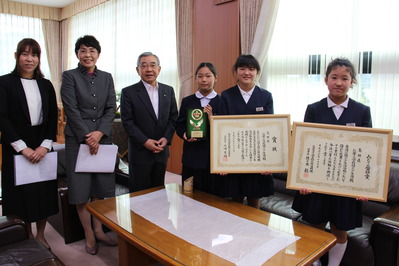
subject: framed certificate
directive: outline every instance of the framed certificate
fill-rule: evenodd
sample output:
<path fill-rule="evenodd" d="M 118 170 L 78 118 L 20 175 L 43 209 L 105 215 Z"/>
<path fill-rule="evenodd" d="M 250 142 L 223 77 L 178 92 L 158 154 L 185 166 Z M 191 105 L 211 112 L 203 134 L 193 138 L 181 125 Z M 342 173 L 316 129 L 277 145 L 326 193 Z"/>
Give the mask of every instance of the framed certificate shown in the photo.
<path fill-rule="evenodd" d="M 211 135 L 210 139 L 211 149 L 211 173 L 259 173 L 267 171 L 270 172 L 287 172 L 289 163 L 290 119 L 290 115 L 224 115 L 222 116 L 211 116 L 210 121 Z"/>
<path fill-rule="evenodd" d="M 315 192 L 351 197 L 366 197 L 371 200 L 386 201 L 387 195 L 392 144 L 392 130 L 322 124 L 294 122 L 291 146 L 290 165 L 287 180 L 287 188 L 294 189 L 307 188 Z"/>

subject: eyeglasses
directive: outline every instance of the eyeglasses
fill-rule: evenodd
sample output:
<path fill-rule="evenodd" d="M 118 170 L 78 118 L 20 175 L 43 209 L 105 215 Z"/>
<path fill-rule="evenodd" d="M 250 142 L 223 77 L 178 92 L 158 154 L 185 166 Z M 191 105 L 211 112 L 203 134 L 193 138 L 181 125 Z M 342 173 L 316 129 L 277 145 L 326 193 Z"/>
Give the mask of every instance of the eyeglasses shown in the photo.
<path fill-rule="evenodd" d="M 98 53 L 97 49 L 79 49 L 78 52 L 80 54 L 84 54 L 88 53 L 92 55 L 96 54 Z"/>
<path fill-rule="evenodd" d="M 138 66 L 142 69 L 147 69 L 149 67 L 151 69 L 153 69 L 157 67 L 158 65 L 157 63 L 153 62 L 149 63 L 151 64 L 143 63 L 142 63 Z"/>

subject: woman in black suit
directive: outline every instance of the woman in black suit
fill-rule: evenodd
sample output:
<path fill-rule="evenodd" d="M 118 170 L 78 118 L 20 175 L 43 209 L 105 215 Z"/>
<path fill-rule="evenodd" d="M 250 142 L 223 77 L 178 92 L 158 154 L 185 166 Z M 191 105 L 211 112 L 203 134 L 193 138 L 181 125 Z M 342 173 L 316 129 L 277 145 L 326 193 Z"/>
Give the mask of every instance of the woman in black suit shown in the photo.
<path fill-rule="evenodd" d="M 220 113 L 223 115 L 243 115 L 266 114 L 274 114 L 272 94 L 268 91 L 259 87 L 255 84 L 255 80 L 260 71 L 260 66 L 256 58 L 249 54 L 245 55 L 240 55 L 233 67 L 234 73 L 237 79 L 238 84 L 222 92 L 221 97 L 221 102 Z M 261 174 L 230 174 L 225 176 L 224 195 L 228 197 L 232 197 L 234 200 L 242 203 L 247 196 L 248 205 L 260 209 L 260 198 L 274 194 L 274 188 L 272 176 L 269 173 L 265 172 Z"/>
<path fill-rule="evenodd" d="M 187 136 L 187 113 L 189 109 L 202 109 L 210 116 L 218 113 L 220 97 L 214 90 L 214 85 L 217 80 L 217 73 L 213 64 L 206 62 L 202 62 L 197 68 L 195 75 L 198 87 L 198 91 L 194 94 L 183 98 L 178 117 L 176 131 L 179 137 L 184 140 L 182 160 L 183 165 L 182 174 L 182 179 L 184 180 L 194 175 L 194 188 L 213 194 L 217 194 L 218 186 L 216 182 L 218 177 L 210 174 L 210 153 L 209 130 L 209 126 L 206 128 L 207 138 L 195 138 Z"/>
<path fill-rule="evenodd" d="M 32 163 L 39 163 L 52 148 L 52 143 L 56 140 L 57 122 L 57 106 L 55 92 L 53 86 L 49 80 L 45 79 L 40 69 L 40 59 L 41 49 L 38 43 L 32 39 L 24 39 L 19 42 L 15 54 L 16 64 L 12 73 L 0 77 L 0 123 L 2 150 L 2 181 L 3 215 L 15 214 L 20 216 L 28 225 L 29 237 L 34 238 L 30 224 L 36 221 L 37 231 L 36 239 L 49 249 L 49 246 L 44 237 L 45 226 L 48 217 L 58 212 L 57 189 L 57 184 L 55 180 L 15 186 L 14 179 L 14 155 L 21 154 Z"/>

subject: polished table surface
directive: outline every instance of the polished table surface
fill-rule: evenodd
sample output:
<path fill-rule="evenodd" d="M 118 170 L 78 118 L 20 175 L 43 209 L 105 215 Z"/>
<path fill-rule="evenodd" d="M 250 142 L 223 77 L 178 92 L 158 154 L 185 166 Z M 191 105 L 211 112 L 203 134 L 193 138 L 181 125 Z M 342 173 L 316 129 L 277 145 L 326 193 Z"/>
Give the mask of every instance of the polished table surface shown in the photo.
<path fill-rule="evenodd" d="M 150 265 L 157 261 L 169 265 L 234 265 L 233 263 L 196 246 L 174 235 L 141 217 L 130 209 L 130 198 L 159 190 L 164 187 L 159 187 L 151 189 L 94 202 L 88 204 L 88 210 L 104 224 L 112 230 L 117 233 L 119 246 L 119 265 Z M 308 265 L 327 252 L 336 243 L 336 238 L 331 234 L 295 221 L 241 204 L 198 191 L 183 194 L 195 200 L 243 218 L 266 225 L 277 230 L 300 237 L 301 238 L 281 250 L 262 265 Z M 166 189 L 182 191 L 176 184 L 167 184 Z"/>

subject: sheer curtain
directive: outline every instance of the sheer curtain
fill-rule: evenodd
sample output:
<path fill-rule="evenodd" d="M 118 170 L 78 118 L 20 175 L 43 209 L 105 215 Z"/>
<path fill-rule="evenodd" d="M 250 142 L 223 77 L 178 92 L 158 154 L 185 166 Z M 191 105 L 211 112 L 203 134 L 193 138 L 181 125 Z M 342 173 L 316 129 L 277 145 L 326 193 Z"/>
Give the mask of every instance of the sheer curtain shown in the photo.
<path fill-rule="evenodd" d="M 246 54 L 250 53 L 253 42 L 256 29 L 261 9 L 262 4 L 262 0 L 240 0 L 240 30 L 241 52 L 242 54 Z"/>
<path fill-rule="evenodd" d="M 394 105 L 394 101 L 399 99 L 399 32 L 396 28 L 399 24 L 399 17 L 396 12 L 399 8 L 399 2 L 395 0 L 382 0 L 377 4 L 370 0 L 336 0 L 332 6 L 323 1 L 313 0 L 285 0 L 280 2 L 279 9 L 271 42 L 260 83 L 273 93 L 275 108 L 275 113 L 290 113 L 292 121 L 302 121 L 307 104 L 317 101 L 326 96 L 328 91 L 324 81 L 324 71 L 327 64 L 335 57 L 345 57 L 351 60 L 359 71 L 358 83 L 350 92 L 350 97 L 371 106 L 373 127 L 394 129 L 394 134 L 399 134 L 399 104 Z"/>
<path fill-rule="evenodd" d="M 57 102 L 61 103 L 60 91 L 61 81 L 61 58 L 62 56 L 60 46 L 60 22 L 52 20 L 47 20 L 43 19 L 42 22 L 44 37 L 46 45 L 46 50 L 49 67 L 51 75 L 51 79 L 56 92 Z"/>
<path fill-rule="evenodd" d="M 193 21 L 193 2 L 185 0 L 176 0 L 176 22 L 177 40 L 178 60 L 178 64 L 180 83 L 180 95 L 178 102 L 179 107 L 180 105 L 181 99 L 191 94 L 192 94 L 193 74 L 193 45 L 192 41 Z"/>
<path fill-rule="evenodd" d="M 48 65 L 46 47 L 42 27 L 42 21 L 38 18 L 32 18 L 8 14 L 0 13 L 0 30 L 1 34 L 0 47 L 0 75 L 8 74 L 15 68 L 15 62 L 14 53 L 16 50 L 18 42 L 25 38 L 33 38 L 40 44 L 42 52 L 41 57 L 41 70 L 47 79 L 51 79 L 51 77 Z"/>
<path fill-rule="evenodd" d="M 76 68 L 78 61 L 74 52 L 74 45 L 78 37 L 88 34 L 94 35 L 99 41 L 102 48 L 101 55 L 97 63 L 99 69 L 110 72 L 113 76 L 117 93 L 123 88 L 140 80 L 136 70 L 137 57 L 143 52 L 149 51 L 155 53 L 160 58 L 161 72 L 157 81 L 173 86 L 176 94 L 176 98 L 178 98 L 178 82 L 176 40 L 175 7 L 175 0 L 137 0 L 133 1 L 125 0 L 111 0 L 103 4 L 99 5 L 84 12 L 74 16 L 68 20 L 68 26 L 63 25 L 63 29 L 68 28 L 67 39 L 68 54 L 66 63 L 67 69 Z"/>

